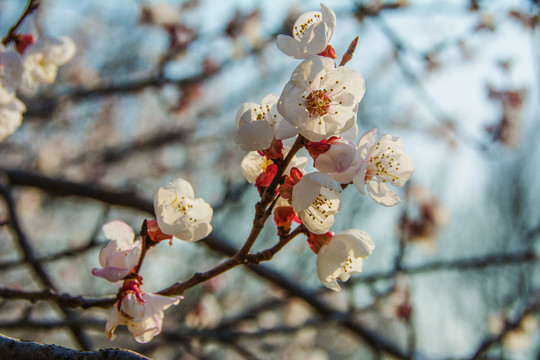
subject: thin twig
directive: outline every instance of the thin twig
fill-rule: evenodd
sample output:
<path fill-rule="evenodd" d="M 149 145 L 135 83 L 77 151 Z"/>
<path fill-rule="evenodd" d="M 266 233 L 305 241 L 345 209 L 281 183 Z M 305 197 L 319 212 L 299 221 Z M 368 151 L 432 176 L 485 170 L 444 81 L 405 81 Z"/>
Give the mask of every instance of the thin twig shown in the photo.
<path fill-rule="evenodd" d="M 25 9 L 25 10 L 16 23 L 11 27 L 6 35 L 2 40 L 2 45 L 6 46 L 12 41 L 16 39 L 16 32 L 19 27 L 22 23 L 25 18 L 38 8 L 39 4 L 39 0 L 29 0 Z"/>

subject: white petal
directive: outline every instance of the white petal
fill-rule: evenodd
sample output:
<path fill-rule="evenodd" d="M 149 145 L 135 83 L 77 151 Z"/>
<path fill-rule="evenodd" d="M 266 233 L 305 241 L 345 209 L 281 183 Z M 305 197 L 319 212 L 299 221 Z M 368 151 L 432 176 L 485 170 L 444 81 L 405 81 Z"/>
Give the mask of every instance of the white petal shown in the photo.
<path fill-rule="evenodd" d="M 183 296 L 169 297 L 151 293 L 145 293 L 142 297 L 145 302 L 146 307 L 145 317 L 150 317 L 169 308 L 170 306 L 179 304 L 179 303 L 183 298 Z"/>
<path fill-rule="evenodd" d="M 138 321 L 142 321 L 145 317 L 145 308 L 146 304 L 139 302 L 136 295 L 130 292 L 125 295 L 125 296 L 122 300 L 120 310 L 127 315 L 133 320 Z"/>
<path fill-rule="evenodd" d="M 116 338 L 116 334 L 114 334 L 115 328 L 119 325 L 125 324 L 124 318 L 122 317 L 115 304 L 113 307 L 111 314 L 110 314 L 106 324 L 105 331 L 107 338 L 112 341 Z"/>
<path fill-rule="evenodd" d="M 303 176 L 301 180 L 293 187 L 292 198 L 292 202 L 293 210 L 297 213 L 309 207 L 317 197 L 320 193 L 321 185 L 307 177 L 311 174 L 309 174 Z"/>
<path fill-rule="evenodd" d="M 318 276 L 323 285 L 338 292 L 341 288 L 337 282 L 336 279 L 341 276 L 344 271 L 344 265 L 347 258 L 347 246 L 341 241 L 334 242 L 332 238 L 329 244 L 324 246 L 321 248 L 317 257 L 317 266 Z M 334 244 L 331 247 L 330 244 Z"/>
<path fill-rule="evenodd" d="M 299 41 L 290 36 L 284 35 L 278 35 L 276 40 L 276 44 L 279 49 L 286 55 L 296 59 L 304 59 L 307 55 L 303 50 L 300 45 Z"/>
<path fill-rule="evenodd" d="M 115 240 L 118 245 L 118 249 L 122 250 L 131 249 L 134 243 L 133 242 L 135 235 L 132 228 L 123 221 L 115 220 L 107 223 L 103 225 L 102 230 L 106 238 L 110 240 Z"/>
<path fill-rule="evenodd" d="M 317 234 L 323 234 L 329 231 L 334 222 L 334 215 L 323 216 L 320 212 L 315 211 L 311 212 L 308 210 L 315 210 L 311 207 L 303 211 L 297 213 L 301 219 L 303 223 L 310 232 Z"/>
<path fill-rule="evenodd" d="M 181 178 L 177 178 L 171 182 L 172 185 L 175 189 L 178 195 L 180 195 L 186 198 L 194 199 L 194 193 L 193 188 L 189 182 Z"/>
<path fill-rule="evenodd" d="M 370 195 L 375 201 L 384 206 L 390 207 L 395 205 L 401 202 L 401 200 L 398 195 L 386 187 L 385 183 L 374 181 L 370 181 L 367 185 L 368 191 Z"/>
<path fill-rule="evenodd" d="M 251 151 L 244 157 L 241 163 L 241 170 L 243 174 L 246 178 L 249 183 L 255 183 L 258 176 L 262 173 L 262 169 L 263 157 L 255 151 Z"/>
<path fill-rule="evenodd" d="M 314 162 L 314 166 L 320 171 L 326 173 L 343 173 L 350 167 L 357 153 L 356 150 L 356 146 L 351 142 L 340 140 L 331 143 L 330 149 L 327 152 L 320 154 Z"/>
<path fill-rule="evenodd" d="M 269 148 L 274 138 L 274 128 L 266 121 L 256 121 L 239 127 L 235 134 L 234 141 L 241 146 L 242 150 L 249 151 L 263 150 Z"/>

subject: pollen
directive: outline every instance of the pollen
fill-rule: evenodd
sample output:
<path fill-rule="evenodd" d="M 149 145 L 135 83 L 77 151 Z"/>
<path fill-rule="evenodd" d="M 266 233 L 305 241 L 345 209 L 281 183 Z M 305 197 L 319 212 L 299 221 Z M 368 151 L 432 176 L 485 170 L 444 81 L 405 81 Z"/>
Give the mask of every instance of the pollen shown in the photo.
<path fill-rule="evenodd" d="M 305 99 L 305 106 L 308 111 L 311 115 L 315 115 L 322 116 L 328 113 L 332 100 L 327 94 L 324 90 L 313 90 Z"/>

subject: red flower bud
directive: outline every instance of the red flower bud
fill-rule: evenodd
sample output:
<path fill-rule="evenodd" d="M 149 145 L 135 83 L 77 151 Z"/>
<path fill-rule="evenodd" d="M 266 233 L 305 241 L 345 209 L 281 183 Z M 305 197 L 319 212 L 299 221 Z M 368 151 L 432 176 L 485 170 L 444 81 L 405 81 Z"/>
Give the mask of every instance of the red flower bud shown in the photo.
<path fill-rule="evenodd" d="M 151 220 L 145 219 L 147 230 L 148 235 L 152 241 L 157 242 L 159 242 L 165 240 L 171 240 L 172 242 L 172 235 L 170 235 L 163 233 L 159 227 L 157 220 Z"/>
<path fill-rule="evenodd" d="M 330 45 L 327 45 L 324 51 L 318 54 L 317 55 L 325 57 L 328 57 L 332 59 L 336 59 L 336 52 L 334 48 L 329 44 Z"/>
<path fill-rule="evenodd" d="M 328 231 L 330 232 L 328 232 L 324 234 L 318 234 L 310 233 L 310 234 L 307 240 L 310 247 L 312 251 L 316 254 L 318 254 L 321 248 L 326 245 L 331 241 L 334 234 L 335 233 Z"/>
<path fill-rule="evenodd" d="M 15 47 L 18 52 L 22 55 L 28 46 L 34 44 L 35 40 L 32 34 L 17 34 L 15 38 Z"/>

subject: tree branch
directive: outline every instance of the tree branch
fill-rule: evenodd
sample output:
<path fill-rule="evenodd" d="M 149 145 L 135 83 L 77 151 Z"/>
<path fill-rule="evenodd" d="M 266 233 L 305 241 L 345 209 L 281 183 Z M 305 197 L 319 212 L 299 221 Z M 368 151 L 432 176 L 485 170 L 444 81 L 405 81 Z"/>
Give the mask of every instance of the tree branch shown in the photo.
<path fill-rule="evenodd" d="M 45 360 L 69 359 L 76 360 L 150 360 L 150 359 L 132 351 L 115 348 L 111 348 L 92 351 L 80 351 L 55 345 L 48 345 L 22 340 L 15 339 L 7 336 L 0 335 L 0 352 L 2 359 L 22 359 Z"/>

